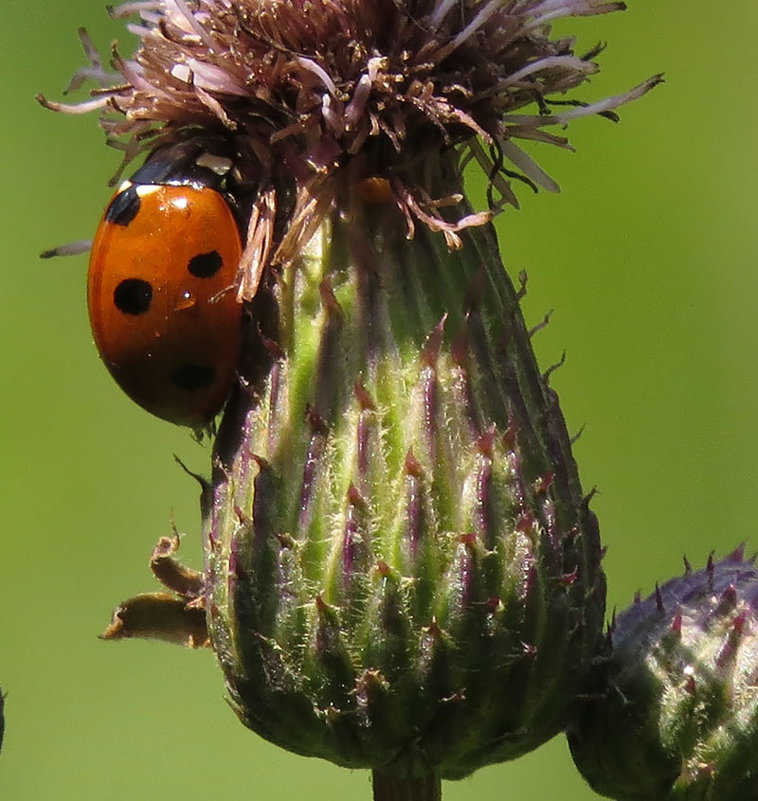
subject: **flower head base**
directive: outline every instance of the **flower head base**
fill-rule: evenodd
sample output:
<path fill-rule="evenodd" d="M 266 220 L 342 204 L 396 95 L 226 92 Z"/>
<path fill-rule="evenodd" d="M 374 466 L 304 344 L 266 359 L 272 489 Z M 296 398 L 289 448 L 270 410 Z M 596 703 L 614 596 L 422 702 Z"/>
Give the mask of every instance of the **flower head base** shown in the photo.
<path fill-rule="evenodd" d="M 346 172 L 350 185 L 381 179 L 384 193 L 401 208 L 409 237 L 419 221 L 445 234 L 449 247 L 460 246 L 459 230 L 489 220 L 489 213 L 457 217 L 448 211 L 461 198 L 437 196 L 441 154 L 452 149 L 461 164 L 473 157 L 490 177 L 493 207 L 517 202 L 510 183 L 514 179 L 555 191 L 558 185 L 516 144 L 517 139 L 568 147 L 568 139 L 547 130 L 591 113 L 612 116 L 614 108 L 643 94 L 661 79 L 658 75 L 621 95 L 592 104 L 555 98 L 585 82 L 598 68 L 594 59 L 601 47 L 577 56 L 571 38 L 551 38 L 551 23 L 562 17 L 602 14 L 624 8 L 623 3 L 604 0 L 417 0 L 402 5 L 389 0 L 308 0 L 159 0 L 124 4 L 113 13 L 121 17 L 139 12 L 140 22 L 128 26 L 142 41 L 132 61 L 113 53 L 116 76 L 105 74 L 91 45 L 86 45 L 94 67 L 82 76 L 99 77 L 104 88 L 80 110 L 104 109 L 102 124 L 112 141 L 122 142 L 128 159 L 167 140 L 220 133 L 230 139 L 238 153 L 239 167 L 257 197 L 250 210 L 249 248 L 243 261 L 247 274 L 240 294 L 251 298 L 266 262 L 288 263 L 302 249 L 325 214 L 334 206 Z M 274 237 L 274 206 L 288 205 L 289 228 L 285 238 Z M 43 102 L 60 110 L 79 111 L 79 107 Z"/>
<path fill-rule="evenodd" d="M 576 723 L 568 731 L 574 760 L 594 790 L 621 801 L 744 801 L 758 797 L 758 691 L 755 686 L 758 649 L 758 573 L 753 559 L 745 560 L 741 548 L 718 563 L 710 558 L 706 568 L 693 574 L 688 565 L 684 576 L 666 582 L 644 601 L 639 600 L 617 617 L 609 633 L 610 653 L 595 675 L 598 682 L 584 703 Z"/>

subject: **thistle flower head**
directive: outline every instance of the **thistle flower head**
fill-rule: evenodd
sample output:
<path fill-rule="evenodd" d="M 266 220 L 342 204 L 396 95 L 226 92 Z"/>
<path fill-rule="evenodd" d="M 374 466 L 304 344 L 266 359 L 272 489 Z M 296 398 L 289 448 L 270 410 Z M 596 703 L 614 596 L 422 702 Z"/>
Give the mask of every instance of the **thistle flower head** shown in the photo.
<path fill-rule="evenodd" d="M 551 25 L 560 18 L 601 14 L 622 9 L 624 3 L 607 0 L 418 0 L 401 4 L 393 0 L 160 0 L 128 3 L 115 9 L 116 16 L 140 15 L 129 28 L 141 41 L 132 60 L 112 52 L 117 76 L 106 74 L 92 46 L 86 45 L 94 67 L 78 76 L 99 78 L 104 87 L 80 107 L 43 102 L 63 111 L 103 109 L 102 124 L 110 139 L 126 149 L 128 159 L 165 141 L 217 133 L 230 139 L 238 154 L 238 166 L 255 197 L 249 212 L 246 297 L 252 296 L 266 260 L 286 263 L 300 251 L 346 185 L 380 193 L 401 208 L 409 237 L 419 222 L 444 233 L 450 247 L 460 246 L 458 230 L 488 221 L 489 214 L 457 215 L 449 211 L 459 197 L 441 195 L 441 154 L 453 150 L 460 164 L 474 158 L 489 177 L 492 208 L 517 201 L 510 182 L 514 179 L 555 191 L 558 186 L 516 142 L 529 141 L 568 147 L 567 138 L 553 131 L 578 117 L 597 113 L 613 117 L 614 108 L 643 94 L 660 79 L 659 75 L 620 95 L 590 104 L 563 97 L 597 71 L 600 46 L 577 55 L 573 38 L 553 36 Z M 290 227 L 283 241 L 274 235 L 274 208 L 286 203 Z"/>
<path fill-rule="evenodd" d="M 189 582 L 162 547 L 155 561 L 172 596 L 162 593 L 125 603 L 108 636 L 155 636 L 197 644 L 208 635 L 222 667 L 232 704 L 245 725 L 290 750 L 424 785 L 428 777 L 461 778 L 483 765 L 520 756 L 563 729 L 583 672 L 594 658 L 601 635 L 605 596 L 598 527 L 582 489 L 557 397 L 538 368 L 519 305 L 526 281 L 516 290 L 502 266 L 488 221 L 503 204 L 516 202 L 512 179 L 553 190 L 557 187 L 516 142 L 569 144 L 551 129 L 588 114 L 608 115 L 661 80 L 657 76 L 621 95 L 588 105 L 563 97 L 597 70 L 598 47 L 577 56 L 572 39 L 551 35 L 554 20 L 619 10 L 622 3 L 591 0 L 158 0 L 125 4 L 114 13 L 140 17 L 129 29 L 141 40 L 132 60 L 113 53 L 116 78 L 108 77 L 84 36 L 101 90 L 79 107 L 45 104 L 63 111 L 101 109 L 103 128 L 129 159 L 166 145 L 214 144 L 213 152 L 228 156 L 225 177 L 244 240 L 238 296 L 250 318 L 234 388 L 215 442 L 213 477 L 203 494 L 206 560 L 204 575 Z M 491 208 L 473 212 L 463 193 L 462 166 L 473 158 L 489 176 Z M 204 607 L 208 628 L 196 623 Z"/>
<path fill-rule="evenodd" d="M 597 669 L 596 684 L 583 702 L 580 714 L 568 733 L 575 762 L 596 791 L 621 801 L 716 801 L 744 801 L 758 796 L 758 691 L 756 687 L 756 658 L 758 654 L 758 573 L 753 559 L 745 560 L 742 547 L 719 562 L 709 558 L 706 568 L 693 573 L 688 564 L 684 575 L 666 582 L 644 601 L 638 599 L 616 618 L 609 632 L 610 653 Z"/>

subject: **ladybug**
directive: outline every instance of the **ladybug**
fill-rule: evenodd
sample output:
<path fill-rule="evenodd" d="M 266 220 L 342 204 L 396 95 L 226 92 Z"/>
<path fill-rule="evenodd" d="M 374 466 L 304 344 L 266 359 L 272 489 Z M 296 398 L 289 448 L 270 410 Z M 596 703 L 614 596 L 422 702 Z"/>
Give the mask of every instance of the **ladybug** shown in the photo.
<path fill-rule="evenodd" d="M 147 411 L 167 421 L 202 430 L 222 408 L 234 382 L 242 336 L 243 309 L 236 292 L 237 273 L 243 249 L 232 198 L 224 193 L 232 160 L 188 142 L 156 149 L 139 170 L 119 187 L 103 214 L 92 245 L 88 277 L 88 309 L 94 339 L 103 362 L 124 392 Z"/>

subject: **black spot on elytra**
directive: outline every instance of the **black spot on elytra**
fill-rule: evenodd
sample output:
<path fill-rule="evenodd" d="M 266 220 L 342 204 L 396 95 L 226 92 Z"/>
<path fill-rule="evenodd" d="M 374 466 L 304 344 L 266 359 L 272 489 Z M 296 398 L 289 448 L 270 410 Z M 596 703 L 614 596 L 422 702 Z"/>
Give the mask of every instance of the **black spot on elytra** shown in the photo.
<path fill-rule="evenodd" d="M 139 315 L 148 311 L 152 301 L 153 292 L 150 283 L 142 279 L 130 278 L 120 282 L 114 291 L 113 298 L 116 308 L 124 314 Z"/>
<path fill-rule="evenodd" d="M 171 375 L 171 382 L 178 388 L 188 392 L 192 392 L 207 388 L 214 382 L 216 375 L 216 371 L 210 366 L 199 364 L 187 363 L 175 370 Z"/>
<path fill-rule="evenodd" d="M 115 196 L 112 200 L 105 213 L 105 221 L 122 226 L 127 226 L 137 215 L 140 209 L 141 201 L 135 186 L 130 186 Z"/>
<path fill-rule="evenodd" d="M 188 270 L 191 275 L 200 278 L 211 278 L 220 270 L 223 265 L 223 261 L 219 253 L 215 250 L 209 252 L 196 255 L 189 261 Z"/>

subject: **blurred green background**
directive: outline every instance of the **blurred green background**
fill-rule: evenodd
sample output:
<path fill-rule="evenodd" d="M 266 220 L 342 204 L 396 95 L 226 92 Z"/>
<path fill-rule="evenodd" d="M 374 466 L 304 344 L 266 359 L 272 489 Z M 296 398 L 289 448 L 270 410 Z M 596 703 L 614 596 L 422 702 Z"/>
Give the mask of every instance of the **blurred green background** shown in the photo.
<path fill-rule="evenodd" d="M 32 99 L 38 90 L 55 99 L 83 59 L 75 33 L 84 24 L 104 52 L 112 38 L 129 39 L 96 1 L 4 3 L 2 179 L 3 263 L 0 269 L 0 344 L 3 362 L 0 485 L 5 510 L 0 557 L 0 683 L 6 692 L 6 741 L 0 760 L 0 797 L 4 800 L 178 798 L 195 799 L 370 798 L 368 777 L 280 752 L 243 728 L 224 702 L 222 680 L 212 655 L 144 642 L 104 643 L 97 640 L 115 602 L 153 587 L 146 560 L 157 537 L 168 531 L 172 513 L 185 536 L 182 555 L 198 567 L 201 560 L 196 485 L 174 463 L 175 452 L 194 470 L 205 471 L 209 454 L 185 432 L 150 417 L 120 394 L 96 356 L 87 324 L 84 295 L 86 257 L 41 262 L 36 255 L 46 248 L 91 234 L 110 191 L 105 184 L 119 158 L 105 147 L 94 117 L 61 117 L 42 110 Z M 600 490 L 594 504 L 608 549 L 609 610 L 680 570 L 683 553 L 700 566 L 713 548 L 722 554 L 743 540 L 758 546 L 754 523 L 758 476 L 757 359 L 758 355 L 756 145 L 758 73 L 752 66 L 758 7 L 744 0 L 724 4 L 725 17 L 706 0 L 632 2 L 628 12 L 573 23 L 585 50 L 598 39 L 609 41 L 601 75 L 582 95 L 590 100 L 621 91 L 657 71 L 666 71 L 667 83 L 623 111 L 620 127 L 596 118 L 575 123 L 570 134 L 578 153 L 542 152 L 541 162 L 564 187 L 558 196 L 521 192 L 522 210 L 507 212 L 498 222 L 504 258 L 513 273 L 526 268 L 531 275 L 525 313 L 531 325 L 554 307 L 553 321 L 535 340 L 544 367 L 568 353 L 567 364 L 553 376 L 571 429 L 587 426 L 575 450 L 585 485 Z M 493 799 L 588 801 L 596 797 L 575 772 L 562 737 L 525 759 L 487 769 L 444 790 L 447 801 Z"/>

